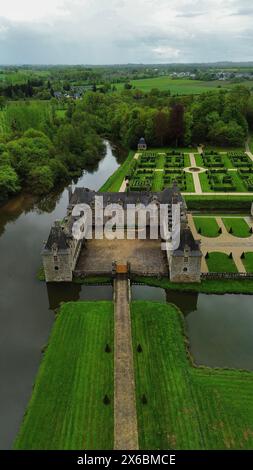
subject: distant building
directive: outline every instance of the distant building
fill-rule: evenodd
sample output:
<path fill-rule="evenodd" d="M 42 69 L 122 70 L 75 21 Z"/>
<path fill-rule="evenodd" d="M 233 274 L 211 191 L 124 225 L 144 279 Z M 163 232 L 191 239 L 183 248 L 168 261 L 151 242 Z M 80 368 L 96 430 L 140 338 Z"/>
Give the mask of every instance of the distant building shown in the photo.
<path fill-rule="evenodd" d="M 54 96 L 56 99 L 60 99 L 64 96 L 63 95 L 61 92 L 57 91 L 54 92 Z"/>
<path fill-rule="evenodd" d="M 145 140 L 142 136 L 142 139 L 141 137 L 138 143 L 138 150 L 147 150 L 147 145 Z"/>

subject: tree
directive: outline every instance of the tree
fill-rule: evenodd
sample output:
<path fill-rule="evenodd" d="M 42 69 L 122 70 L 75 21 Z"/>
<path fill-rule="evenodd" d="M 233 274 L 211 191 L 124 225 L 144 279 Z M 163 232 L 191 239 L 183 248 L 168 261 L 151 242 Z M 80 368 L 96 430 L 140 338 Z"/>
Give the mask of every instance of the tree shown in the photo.
<path fill-rule="evenodd" d="M 54 179 L 53 174 L 49 166 L 43 165 L 45 166 L 36 167 L 31 170 L 28 175 L 27 183 L 30 190 L 35 194 L 43 194 L 49 192 L 53 189 L 54 185 Z"/>
<path fill-rule="evenodd" d="M 5 96 L 0 96 L 0 110 L 3 110 L 6 105 L 7 101 Z"/>
<path fill-rule="evenodd" d="M 184 133 L 184 108 L 182 104 L 178 103 L 172 107 L 170 115 L 169 123 L 170 135 L 172 142 L 174 142 L 176 146 L 183 141 Z"/>
<path fill-rule="evenodd" d="M 0 200 L 1 202 L 5 201 L 8 197 L 9 195 L 14 194 L 20 190 L 20 188 L 19 179 L 17 174 L 13 168 L 9 165 L 5 164 L 0 166 Z"/>
<path fill-rule="evenodd" d="M 165 143 L 168 139 L 169 123 L 169 118 L 168 114 L 163 111 L 159 111 L 155 116 L 155 135 L 158 142 L 161 147 L 163 147 Z"/>

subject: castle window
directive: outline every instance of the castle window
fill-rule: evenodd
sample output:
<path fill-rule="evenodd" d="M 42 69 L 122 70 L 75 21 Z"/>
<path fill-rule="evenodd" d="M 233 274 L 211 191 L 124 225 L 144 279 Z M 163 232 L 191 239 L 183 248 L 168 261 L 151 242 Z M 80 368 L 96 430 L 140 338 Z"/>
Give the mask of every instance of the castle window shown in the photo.
<path fill-rule="evenodd" d="M 185 266 L 183 269 L 183 272 L 187 272 L 188 270 L 187 266 L 186 268 Z"/>
<path fill-rule="evenodd" d="M 57 266 L 56 265 L 54 269 L 57 271 L 59 270 L 59 267 Z"/>
<path fill-rule="evenodd" d="M 57 262 L 58 261 L 58 257 L 56 256 L 54 256 L 54 262 Z"/>
<path fill-rule="evenodd" d="M 188 261 L 188 257 L 184 257 L 184 262 L 187 263 Z"/>

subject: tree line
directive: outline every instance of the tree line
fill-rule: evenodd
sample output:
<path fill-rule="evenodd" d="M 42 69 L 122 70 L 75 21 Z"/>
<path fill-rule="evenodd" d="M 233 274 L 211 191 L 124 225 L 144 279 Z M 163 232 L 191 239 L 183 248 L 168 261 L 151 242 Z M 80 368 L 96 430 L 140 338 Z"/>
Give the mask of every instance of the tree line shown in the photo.
<path fill-rule="evenodd" d="M 241 85 L 228 91 L 224 90 L 205 93 L 198 96 L 185 96 L 171 97 L 168 92 L 156 90 L 146 93 L 139 90 L 125 89 L 120 92 L 103 92 L 99 90 L 86 92 L 80 101 L 69 100 L 65 115 L 59 117 L 54 99 L 50 103 L 40 102 L 21 103 L 9 105 L 2 110 L 2 126 L 4 130 L 0 139 L 0 203 L 23 188 L 37 194 L 46 194 L 59 184 L 80 173 L 86 164 L 94 164 L 102 157 L 104 148 L 101 138 L 106 137 L 128 149 L 135 149 L 140 137 L 144 136 L 149 147 L 178 146 L 189 146 L 205 143 L 222 146 L 243 146 L 249 131 L 253 129 L 253 99 L 248 89 Z"/>

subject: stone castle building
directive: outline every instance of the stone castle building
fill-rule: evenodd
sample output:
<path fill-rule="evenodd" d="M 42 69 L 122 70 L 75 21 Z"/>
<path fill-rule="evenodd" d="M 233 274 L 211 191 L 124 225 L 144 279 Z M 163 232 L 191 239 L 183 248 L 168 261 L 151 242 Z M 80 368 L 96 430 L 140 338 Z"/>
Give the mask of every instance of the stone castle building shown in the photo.
<path fill-rule="evenodd" d="M 43 249 L 42 254 L 45 277 L 47 282 L 71 282 L 80 256 L 83 250 L 87 248 L 85 236 L 85 227 L 80 227 L 84 231 L 82 239 L 77 239 L 73 235 L 72 231 L 74 223 L 80 218 L 73 215 L 73 208 L 78 204 L 84 204 L 91 208 L 92 214 L 91 230 L 94 230 L 95 196 L 103 196 L 103 203 L 104 207 L 110 204 L 120 204 L 125 213 L 127 205 L 132 204 L 142 204 L 146 207 L 152 203 L 159 207 L 160 204 L 168 204 L 168 219 L 169 229 L 171 229 L 172 219 L 172 204 L 180 203 L 180 216 L 181 220 L 180 229 L 180 244 L 178 248 L 173 251 L 165 250 L 164 257 L 167 268 L 168 275 L 172 282 L 200 282 L 201 270 L 201 261 L 202 255 L 199 242 L 195 240 L 187 223 L 187 208 L 184 199 L 175 184 L 174 186 L 158 193 L 146 192 L 102 193 L 97 193 L 88 189 L 82 188 L 76 188 L 73 193 L 69 188 L 69 203 L 66 216 L 62 221 L 56 221 L 52 227 L 47 241 Z M 108 219 L 104 215 L 100 221 L 102 228 Z M 150 218 L 147 216 L 145 224 L 148 231 L 150 223 Z M 130 247 L 134 246 L 135 240 L 126 240 Z M 145 257 L 142 256 L 143 264 L 143 276 L 145 273 Z M 88 275 L 84 262 L 83 271 L 83 275 Z M 104 256 L 107 256 L 106 242 L 105 240 L 104 251 Z M 125 229 L 125 218 L 122 222 L 123 231 Z M 157 275 L 161 274 L 156 270 L 154 265 L 154 271 Z M 147 243 L 147 258 L 149 253 L 149 247 Z M 138 254 L 135 247 L 132 253 Z M 113 257 L 111 265 L 116 261 Z M 159 243 L 157 249 L 161 250 Z M 120 243 L 121 239 L 114 242 Z M 162 256 L 161 252 L 156 255 Z M 104 274 L 111 274 L 106 271 Z M 135 231 L 137 226 L 137 217 L 136 224 Z M 101 275 L 101 267 L 99 271 Z"/>

